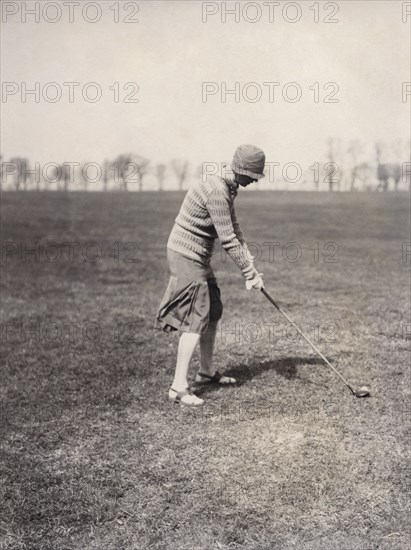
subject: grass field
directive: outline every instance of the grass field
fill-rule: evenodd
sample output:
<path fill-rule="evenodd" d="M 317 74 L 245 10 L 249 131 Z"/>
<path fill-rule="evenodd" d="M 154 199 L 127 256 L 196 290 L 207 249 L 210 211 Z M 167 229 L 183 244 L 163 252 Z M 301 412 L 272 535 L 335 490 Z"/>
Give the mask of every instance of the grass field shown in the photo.
<path fill-rule="evenodd" d="M 217 251 L 213 264 L 221 288 L 224 312 L 217 340 L 216 365 L 239 379 L 238 387 L 199 390 L 206 403 L 203 410 L 187 410 L 168 404 L 167 393 L 174 367 L 178 337 L 153 330 L 153 320 L 168 278 L 164 245 L 183 196 L 177 192 L 132 194 L 54 193 L 6 193 L 2 194 L 1 358 L 2 445 L 0 549 L 40 550 L 93 549 L 104 550 L 155 549 L 404 550 L 410 548 L 410 298 L 409 283 L 410 257 L 405 254 L 409 237 L 409 194 L 359 194 L 242 192 L 236 200 L 238 218 L 263 271 L 268 291 L 354 385 L 370 384 L 373 396 L 365 400 L 356 399 L 294 333 L 258 291 L 247 292 L 237 267 Z M 37 256 L 28 253 L 38 243 Z M 191 377 L 199 364 L 196 354 Z"/>

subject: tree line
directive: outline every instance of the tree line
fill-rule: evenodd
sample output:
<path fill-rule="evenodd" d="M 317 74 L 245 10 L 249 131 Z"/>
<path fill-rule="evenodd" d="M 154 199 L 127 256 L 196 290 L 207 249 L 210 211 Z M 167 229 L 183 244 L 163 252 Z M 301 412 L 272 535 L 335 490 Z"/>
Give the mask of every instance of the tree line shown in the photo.
<path fill-rule="evenodd" d="M 118 155 L 111 160 L 107 159 L 102 163 L 90 162 L 70 162 L 58 163 L 52 162 L 42 165 L 30 162 L 28 158 L 21 156 L 14 156 L 5 161 L 0 154 L 0 178 L 2 190 L 27 191 L 53 190 L 67 192 L 73 190 L 88 191 L 91 186 L 105 192 L 109 191 L 152 190 L 164 191 L 166 181 L 173 180 L 173 188 L 183 190 L 188 179 L 193 177 L 198 178 L 204 176 L 204 164 L 192 167 L 187 159 L 174 159 L 168 163 L 151 163 L 145 156 L 130 153 Z M 390 144 L 377 142 L 370 146 L 357 139 L 345 143 L 339 138 L 329 137 L 326 142 L 325 154 L 321 162 L 326 174 L 325 178 L 320 177 L 315 172 L 315 164 L 306 170 L 302 183 L 313 180 L 313 189 L 320 190 L 320 183 L 331 192 L 344 190 L 355 191 L 378 190 L 382 191 L 397 190 L 401 182 L 403 188 L 409 188 L 411 183 L 411 144 L 400 140 Z M 146 184 L 148 174 L 151 179 L 151 187 Z M 260 188 L 257 183 L 255 189 Z"/>
<path fill-rule="evenodd" d="M 409 189 L 411 182 L 411 148 L 410 141 L 406 142 L 399 139 L 392 143 L 376 142 L 370 147 L 358 139 L 349 141 L 345 146 L 340 139 L 330 136 L 327 140 L 327 150 L 326 157 L 330 164 L 336 164 L 339 168 L 339 176 L 338 181 L 331 177 L 328 182 L 330 191 L 341 190 L 341 183 L 345 182 L 349 191 L 374 189 L 380 191 L 387 191 L 391 188 L 397 192 L 400 182 L 405 183 Z"/>
<path fill-rule="evenodd" d="M 157 189 L 163 192 L 166 177 L 171 173 L 179 190 L 184 189 L 184 184 L 189 174 L 189 161 L 182 159 L 173 159 L 169 164 L 163 163 L 151 164 L 149 160 L 143 156 L 130 154 L 120 154 L 111 161 L 107 159 L 102 163 L 90 162 L 66 162 L 60 163 L 52 162 L 43 164 L 30 162 L 27 157 L 19 156 L 14 156 L 5 161 L 0 154 L 0 166 L 1 186 L 3 190 L 25 191 L 32 190 L 38 191 L 45 190 L 54 190 L 67 192 L 76 189 L 87 191 L 91 184 L 99 184 L 100 190 L 105 191 L 113 190 L 128 191 L 132 188 L 141 191 L 145 190 L 145 177 L 150 173 L 154 176 L 157 182 Z"/>

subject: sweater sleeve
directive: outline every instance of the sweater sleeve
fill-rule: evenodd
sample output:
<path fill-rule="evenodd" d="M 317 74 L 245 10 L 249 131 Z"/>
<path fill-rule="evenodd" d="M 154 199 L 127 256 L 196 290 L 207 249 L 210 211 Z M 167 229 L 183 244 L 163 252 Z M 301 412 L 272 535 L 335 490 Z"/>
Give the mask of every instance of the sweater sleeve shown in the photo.
<path fill-rule="evenodd" d="M 257 275 L 257 271 L 254 267 L 253 263 L 251 259 L 252 257 L 244 240 L 241 242 L 234 225 L 236 223 L 239 230 L 239 226 L 234 213 L 234 221 L 232 218 L 229 199 L 225 193 L 218 189 L 214 189 L 210 194 L 206 202 L 206 207 L 217 233 L 223 247 L 242 272 L 246 279 L 252 279 Z M 240 235 L 243 240 L 243 236 L 240 229 Z"/>
<path fill-rule="evenodd" d="M 231 216 L 234 230 L 234 231 L 237 237 L 241 244 L 245 245 L 245 239 L 237 219 L 235 210 L 233 205 Z"/>

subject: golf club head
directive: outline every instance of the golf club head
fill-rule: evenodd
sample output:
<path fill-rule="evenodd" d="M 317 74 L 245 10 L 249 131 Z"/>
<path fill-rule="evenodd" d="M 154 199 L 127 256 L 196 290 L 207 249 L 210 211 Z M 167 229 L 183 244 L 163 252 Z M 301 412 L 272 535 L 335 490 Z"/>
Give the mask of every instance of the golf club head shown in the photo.
<path fill-rule="evenodd" d="M 354 393 L 356 397 L 361 398 L 370 396 L 370 389 L 366 386 L 362 386 L 356 390 L 355 391 Z"/>

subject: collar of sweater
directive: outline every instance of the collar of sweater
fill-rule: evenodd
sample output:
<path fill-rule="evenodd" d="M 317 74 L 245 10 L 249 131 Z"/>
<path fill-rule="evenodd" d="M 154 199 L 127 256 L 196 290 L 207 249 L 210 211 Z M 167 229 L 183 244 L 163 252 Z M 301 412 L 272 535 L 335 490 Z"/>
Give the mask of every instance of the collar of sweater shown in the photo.
<path fill-rule="evenodd" d="M 222 179 L 225 183 L 226 184 L 233 199 L 237 196 L 239 184 L 234 181 L 234 180 L 226 178 L 222 178 Z"/>

